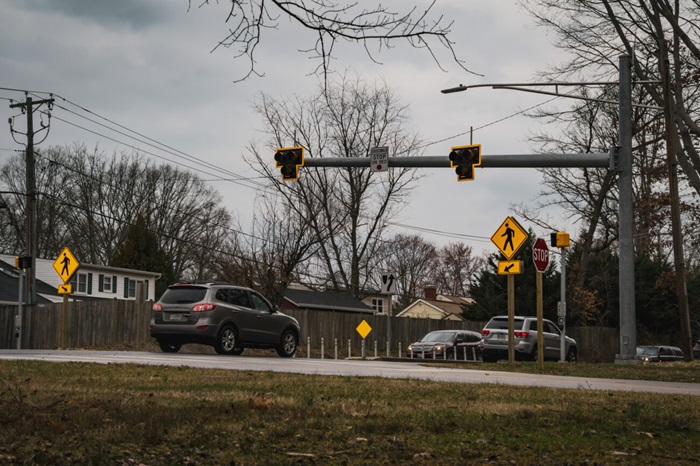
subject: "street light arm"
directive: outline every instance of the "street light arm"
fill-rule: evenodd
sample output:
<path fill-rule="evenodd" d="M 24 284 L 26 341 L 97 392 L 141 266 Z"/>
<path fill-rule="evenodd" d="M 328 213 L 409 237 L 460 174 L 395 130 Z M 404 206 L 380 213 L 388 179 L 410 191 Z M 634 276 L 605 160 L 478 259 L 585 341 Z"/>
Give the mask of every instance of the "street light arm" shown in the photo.
<path fill-rule="evenodd" d="M 616 101 L 592 98 L 560 93 L 558 89 L 553 92 L 536 89 L 526 89 L 529 87 L 541 87 L 552 86 L 556 87 L 565 86 L 587 86 L 618 85 L 617 81 L 610 81 L 606 82 L 559 82 L 537 83 L 494 83 L 467 85 L 460 85 L 456 87 L 441 90 L 441 93 L 446 94 L 459 92 L 474 88 L 487 87 L 494 89 L 502 89 L 519 91 L 545 95 L 604 103 L 617 104 Z M 654 110 L 663 110 L 662 107 L 647 105 L 633 104 L 633 107 L 653 109 Z M 661 82 L 657 80 L 648 80 L 644 81 L 639 81 L 635 84 L 655 84 Z"/>

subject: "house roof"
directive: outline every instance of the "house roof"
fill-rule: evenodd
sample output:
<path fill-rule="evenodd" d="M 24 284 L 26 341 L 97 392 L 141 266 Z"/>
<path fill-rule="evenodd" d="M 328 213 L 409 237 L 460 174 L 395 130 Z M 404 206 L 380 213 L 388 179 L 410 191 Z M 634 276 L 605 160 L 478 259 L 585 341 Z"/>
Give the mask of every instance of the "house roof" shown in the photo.
<path fill-rule="evenodd" d="M 398 314 L 397 317 L 405 313 L 418 304 L 423 303 L 437 310 L 443 314 L 445 318 L 454 315 L 462 318 L 461 314 L 463 309 L 461 305 L 453 302 L 441 300 L 432 300 L 423 298 L 419 298 Z"/>
<path fill-rule="evenodd" d="M 0 260 L 0 303 L 10 303 L 14 304 L 18 303 L 19 285 L 19 271 L 12 265 L 4 261 Z M 36 280 L 37 303 L 48 303 L 53 302 L 59 299 L 57 289 L 50 285 L 40 280 Z"/>
<path fill-rule="evenodd" d="M 349 312 L 369 313 L 374 314 L 374 310 L 353 296 L 349 294 L 327 291 L 319 292 L 321 291 L 293 289 L 287 288 L 284 299 L 298 307 L 303 308 L 326 310 L 335 310 Z"/>
<path fill-rule="evenodd" d="M 438 300 L 450 301 L 461 305 L 466 305 L 474 303 L 474 299 L 470 297 L 465 297 L 450 295 L 438 295 Z"/>

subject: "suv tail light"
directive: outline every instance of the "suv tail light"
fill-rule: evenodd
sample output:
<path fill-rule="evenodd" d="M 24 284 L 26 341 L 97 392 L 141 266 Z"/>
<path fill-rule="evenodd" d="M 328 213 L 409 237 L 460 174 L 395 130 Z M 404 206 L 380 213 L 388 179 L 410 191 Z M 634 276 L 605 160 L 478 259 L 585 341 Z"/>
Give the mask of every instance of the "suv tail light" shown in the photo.
<path fill-rule="evenodd" d="M 204 312 L 213 310 L 216 308 L 216 304 L 210 303 L 206 303 L 204 304 L 200 304 L 193 306 L 192 311 L 193 312 Z"/>
<path fill-rule="evenodd" d="M 528 338 L 529 334 L 529 332 L 525 331 L 516 331 L 515 330 L 514 335 L 516 338 Z"/>
<path fill-rule="evenodd" d="M 152 311 L 155 312 L 162 312 L 162 308 L 161 304 L 157 303 L 155 303 L 152 308 Z"/>
<path fill-rule="evenodd" d="M 488 336 L 490 334 L 490 330 L 483 329 L 481 332 L 482 336 Z"/>

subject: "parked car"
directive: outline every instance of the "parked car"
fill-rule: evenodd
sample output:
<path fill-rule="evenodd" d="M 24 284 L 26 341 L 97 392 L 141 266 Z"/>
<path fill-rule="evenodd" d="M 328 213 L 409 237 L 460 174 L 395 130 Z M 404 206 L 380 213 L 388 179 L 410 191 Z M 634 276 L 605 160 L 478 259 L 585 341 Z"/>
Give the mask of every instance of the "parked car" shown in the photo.
<path fill-rule="evenodd" d="M 239 355 L 246 348 L 274 348 L 281 357 L 290 357 L 294 355 L 301 336 L 300 327 L 296 319 L 280 312 L 266 299 L 260 294 L 250 288 L 218 283 L 180 283 L 169 286 L 158 302 L 154 303 L 150 329 L 151 336 L 157 340 L 162 351 L 171 353 L 179 351 L 183 344 L 196 343 L 211 345 L 218 354 Z"/>
<path fill-rule="evenodd" d="M 692 349 L 693 355 L 695 359 L 700 359 L 700 340 L 697 340 L 696 343 Z"/>
<path fill-rule="evenodd" d="M 477 332 L 465 330 L 441 330 L 428 333 L 418 341 L 408 345 L 408 356 L 414 358 L 449 359 L 461 359 L 474 360 L 478 359 L 481 343 L 481 335 Z"/>
<path fill-rule="evenodd" d="M 508 316 L 494 316 L 486 325 L 482 331 L 483 344 L 481 355 L 483 362 L 494 362 L 500 359 L 508 359 Z M 517 360 L 537 360 L 537 317 L 514 316 L 514 342 L 515 356 Z M 561 352 L 561 331 L 551 320 L 543 319 L 544 360 L 559 360 Z M 565 336 L 565 354 L 567 362 L 577 362 L 577 345 L 575 339 Z"/>
<path fill-rule="evenodd" d="M 680 348 L 672 346 L 663 346 L 654 345 L 650 346 L 637 346 L 636 351 L 636 358 L 644 361 L 645 362 L 659 362 L 682 361 L 684 360 L 684 356 L 683 352 Z"/>

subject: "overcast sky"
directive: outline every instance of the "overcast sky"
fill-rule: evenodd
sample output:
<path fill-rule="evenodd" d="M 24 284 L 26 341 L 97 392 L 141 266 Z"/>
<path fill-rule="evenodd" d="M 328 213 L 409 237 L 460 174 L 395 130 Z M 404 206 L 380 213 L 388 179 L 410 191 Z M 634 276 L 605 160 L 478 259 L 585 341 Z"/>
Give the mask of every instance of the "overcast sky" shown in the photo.
<path fill-rule="evenodd" d="M 54 93 L 61 107 L 54 107 L 49 135 L 39 148 L 83 142 L 110 155 L 116 150 L 132 151 L 125 143 L 158 154 L 160 162 L 196 165 L 94 124 L 81 117 L 104 118 L 227 171 L 250 177 L 256 176 L 243 160 L 248 144 L 260 137 L 261 122 L 251 104 L 261 92 L 277 98 L 311 94 L 320 81 L 313 73 L 317 63 L 299 50 L 313 47 L 308 34 L 294 32 L 286 19 L 280 18 L 280 30 L 266 30 L 258 51 L 257 70 L 265 76 L 234 82 L 245 75 L 249 64 L 245 58 L 235 59 L 233 50 L 222 49 L 209 53 L 227 33 L 228 1 L 199 8 L 196 0 L 188 13 L 188 0 L 129 0 L 109 1 L 77 0 L 3 0 L 0 4 L 0 87 Z M 336 49 L 334 69 L 355 71 L 371 82 L 384 79 L 410 108 L 409 128 L 419 132 L 425 141 L 442 141 L 429 146 L 423 155 L 447 155 L 451 146 L 469 144 L 469 127 L 474 127 L 474 142 L 482 145 L 483 154 L 526 154 L 534 149 L 527 144 L 528 134 L 538 128 L 537 123 L 521 115 L 505 118 L 551 99 L 546 96 L 511 91 L 480 89 L 445 96 L 438 91 L 461 84 L 533 81 L 535 72 L 559 61 L 543 29 L 535 28 L 532 21 L 514 0 L 438 0 L 434 12 L 454 20 L 451 39 L 468 68 L 484 76 L 470 75 L 453 63 L 445 50 L 437 48 L 444 71 L 440 69 L 426 52 L 401 45 L 379 55 L 380 65 L 369 60 L 361 47 L 344 44 Z M 508 215 L 513 215 L 512 203 L 536 204 L 541 178 L 534 169 L 477 169 L 474 181 L 458 183 L 453 169 L 429 169 L 397 222 L 409 228 L 395 228 L 395 232 L 416 233 L 418 228 L 467 236 L 459 239 L 445 235 L 422 233 L 426 239 L 439 245 L 458 240 L 471 245 L 477 253 L 497 251 L 489 239 Z M 210 168 L 199 175 L 223 194 L 225 206 L 245 222 L 251 216 L 256 189 L 223 179 L 231 177 Z M 0 90 L 0 164 L 21 147 L 11 139 L 7 118 L 17 114 L 7 99 L 25 100 L 22 92 Z M 541 237 L 549 234 L 523 222 Z M 24 130 L 23 119 L 17 119 L 17 129 Z M 388 2 L 402 7 L 409 2 Z M 571 227 L 561 220 L 561 229 Z"/>

